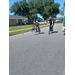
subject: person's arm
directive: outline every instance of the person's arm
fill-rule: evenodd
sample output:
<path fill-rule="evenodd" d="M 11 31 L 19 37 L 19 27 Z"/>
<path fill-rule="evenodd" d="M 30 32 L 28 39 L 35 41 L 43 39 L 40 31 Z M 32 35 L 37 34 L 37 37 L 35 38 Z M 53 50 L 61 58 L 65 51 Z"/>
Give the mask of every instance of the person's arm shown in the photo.
<path fill-rule="evenodd" d="M 53 25 L 53 20 L 52 22 L 52 27 Z"/>
<path fill-rule="evenodd" d="M 50 26 L 53 26 L 53 18 L 52 21 L 52 25 Z"/>

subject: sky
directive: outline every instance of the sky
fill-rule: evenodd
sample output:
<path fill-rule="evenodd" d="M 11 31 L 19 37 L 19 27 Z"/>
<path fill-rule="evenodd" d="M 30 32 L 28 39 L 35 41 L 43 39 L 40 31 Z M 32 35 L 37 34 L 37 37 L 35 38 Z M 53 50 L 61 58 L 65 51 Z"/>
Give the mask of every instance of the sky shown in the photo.
<path fill-rule="evenodd" d="M 54 0 L 55 3 L 59 3 L 60 5 L 59 9 L 61 9 L 62 8 L 65 1 L 66 0 Z M 9 1 L 9 10 L 11 7 L 14 3 L 15 2 L 16 2 L 19 1 L 18 2 L 22 0 L 10 0 Z M 13 15 L 15 13 L 11 13 L 10 10 L 9 11 L 9 15 Z M 57 17 L 62 17 L 62 15 L 58 14 L 57 13 Z M 36 15 L 41 18 L 43 17 L 39 14 Z"/>

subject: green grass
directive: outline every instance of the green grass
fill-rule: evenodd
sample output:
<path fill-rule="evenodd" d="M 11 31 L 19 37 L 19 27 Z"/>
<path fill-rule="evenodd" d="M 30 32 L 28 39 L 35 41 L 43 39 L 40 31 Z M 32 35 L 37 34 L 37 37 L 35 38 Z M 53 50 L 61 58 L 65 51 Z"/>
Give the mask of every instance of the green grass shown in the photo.
<path fill-rule="evenodd" d="M 21 29 L 32 28 L 32 25 L 24 25 L 20 26 L 15 26 L 9 27 L 9 31 L 17 30 Z M 41 24 L 40 26 L 42 26 Z M 46 25 L 45 24 L 45 26 L 46 26 Z"/>
<path fill-rule="evenodd" d="M 9 35 L 17 34 L 20 33 L 30 31 L 32 29 L 32 25 L 23 25 L 21 26 L 15 26 L 9 27 L 9 31 L 17 30 L 22 29 L 26 29 L 24 30 L 17 31 L 13 32 L 10 32 Z M 47 25 L 40 25 L 40 28 L 47 27 Z M 26 28 L 31 28 L 29 29 Z M 48 24 L 48 26 L 49 26 L 49 25 Z"/>
<path fill-rule="evenodd" d="M 9 27 L 9 31 L 22 29 L 25 29 L 27 30 L 16 31 L 14 32 L 10 32 L 9 35 L 17 34 L 20 33 L 30 31 L 32 29 L 32 25 L 25 25 L 23 26 L 17 26 Z M 47 25 L 40 25 L 40 28 L 47 27 Z M 26 29 L 27 28 L 31 28 L 30 29 Z"/>
<path fill-rule="evenodd" d="M 26 29 L 28 30 L 24 30 L 13 32 L 9 33 L 9 35 L 17 34 L 20 33 L 30 31 L 32 29 Z"/>
<path fill-rule="evenodd" d="M 32 28 L 32 25 L 23 25 L 21 26 L 15 26 L 9 27 L 9 31 L 17 30 L 22 29 L 28 28 Z"/>
<path fill-rule="evenodd" d="M 46 25 L 40 25 L 41 28 L 46 27 L 48 26 Z"/>
<path fill-rule="evenodd" d="M 9 31 L 17 30 L 21 29 L 32 28 L 32 23 L 31 25 L 27 25 L 17 26 L 13 26 L 9 27 Z M 42 26 L 44 25 L 39 25 Z M 56 23 L 58 23 L 57 21 Z M 46 26 L 45 24 L 44 26 Z"/>

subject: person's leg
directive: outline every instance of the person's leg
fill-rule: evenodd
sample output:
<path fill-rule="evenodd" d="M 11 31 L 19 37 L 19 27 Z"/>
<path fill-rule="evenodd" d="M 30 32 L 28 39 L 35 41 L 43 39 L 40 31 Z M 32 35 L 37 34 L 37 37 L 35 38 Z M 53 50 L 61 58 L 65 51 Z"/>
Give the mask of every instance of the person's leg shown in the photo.
<path fill-rule="evenodd" d="M 36 33 L 37 31 L 37 25 L 36 27 Z"/>
<path fill-rule="evenodd" d="M 53 30 L 53 25 L 52 27 L 52 32 Z"/>
<path fill-rule="evenodd" d="M 52 32 L 53 30 L 53 25 L 52 27 Z"/>
<path fill-rule="evenodd" d="M 51 28 L 51 31 L 53 31 L 53 25 Z"/>
<path fill-rule="evenodd" d="M 40 27 L 38 27 L 39 33 L 40 34 L 41 30 L 40 32 Z"/>
<path fill-rule="evenodd" d="M 40 29 L 38 25 L 38 30 L 40 33 Z"/>
<path fill-rule="evenodd" d="M 35 26 L 34 29 L 35 31 Z"/>

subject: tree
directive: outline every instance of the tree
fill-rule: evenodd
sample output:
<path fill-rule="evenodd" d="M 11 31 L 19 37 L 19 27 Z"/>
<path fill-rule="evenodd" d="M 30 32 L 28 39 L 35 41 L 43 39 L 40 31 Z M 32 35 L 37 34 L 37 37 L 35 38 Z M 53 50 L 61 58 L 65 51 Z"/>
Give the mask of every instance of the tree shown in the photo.
<path fill-rule="evenodd" d="M 28 2 L 25 1 L 27 0 L 23 0 L 19 2 L 15 2 L 13 6 L 12 4 L 12 7 L 10 9 L 11 13 L 14 12 L 14 15 L 18 15 L 25 16 L 29 19 L 30 18 L 36 18 L 38 13 L 43 16 L 44 19 L 46 20 L 49 16 L 56 17 L 56 16 L 59 12 L 59 8 L 60 4 L 56 3 L 54 3 L 54 0 L 28 0 Z"/>
<path fill-rule="evenodd" d="M 61 8 L 60 13 L 63 17 L 64 15 L 65 7 L 65 3 L 64 1 L 63 8 Z"/>
<path fill-rule="evenodd" d="M 28 2 L 27 4 L 26 0 L 24 0 L 22 1 L 13 3 L 15 4 L 11 6 L 13 7 L 10 8 L 11 13 L 14 12 L 14 15 L 19 15 L 29 17 L 29 13 Z"/>
<path fill-rule="evenodd" d="M 13 6 L 12 4 L 12 7 L 10 9 L 11 13 L 14 12 L 14 15 L 26 16 L 28 19 L 37 17 L 36 9 L 35 8 L 34 4 L 36 0 L 29 0 L 28 4 L 26 1 L 27 0 L 23 0 L 19 2 L 15 2 Z"/>
<path fill-rule="evenodd" d="M 56 3 L 54 3 L 54 0 L 44 0 L 43 5 L 44 8 L 43 9 L 42 13 L 40 13 L 43 17 L 45 20 L 50 16 L 55 17 L 56 17 L 56 16 L 59 12 L 59 8 L 60 4 Z"/>
<path fill-rule="evenodd" d="M 65 7 L 61 8 L 60 13 L 63 17 L 64 16 L 64 12 L 65 8 L 63 8 Z"/>
<path fill-rule="evenodd" d="M 29 9 L 30 17 L 31 18 L 36 18 L 37 16 L 36 10 L 35 7 L 36 0 L 28 0 Z"/>

